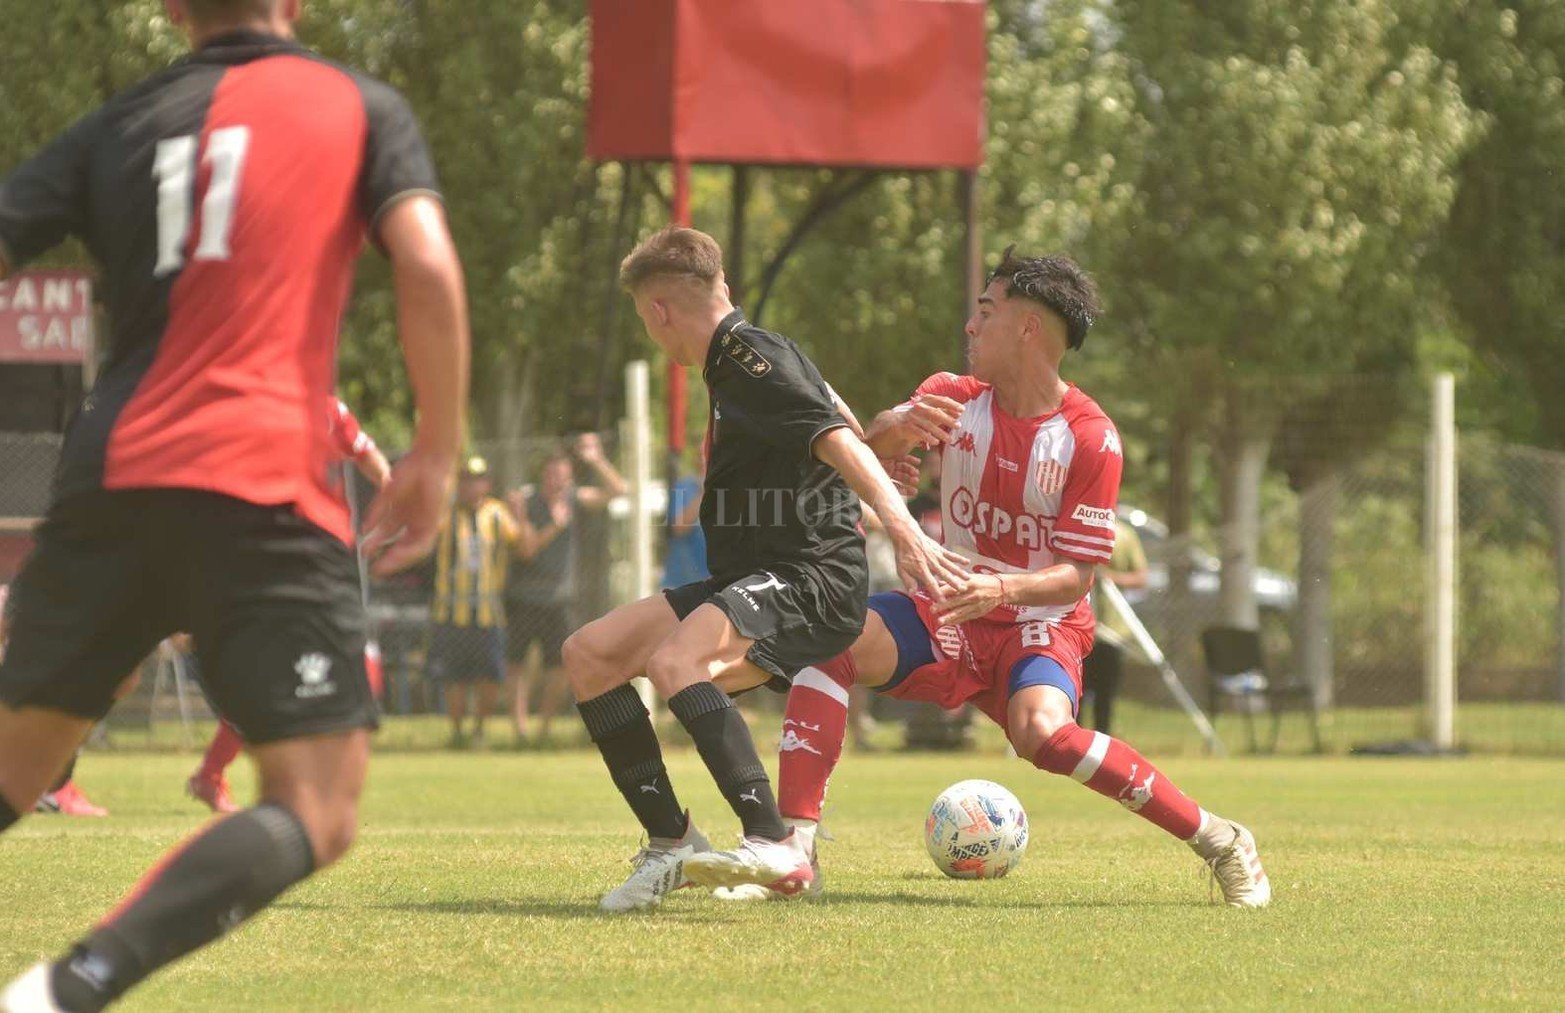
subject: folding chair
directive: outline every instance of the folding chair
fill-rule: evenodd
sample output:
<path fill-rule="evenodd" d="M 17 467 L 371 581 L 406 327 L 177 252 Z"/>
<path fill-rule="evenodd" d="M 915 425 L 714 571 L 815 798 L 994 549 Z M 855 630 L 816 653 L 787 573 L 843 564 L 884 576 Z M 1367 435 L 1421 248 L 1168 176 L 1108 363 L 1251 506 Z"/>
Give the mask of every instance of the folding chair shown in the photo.
<path fill-rule="evenodd" d="M 1220 626 L 1205 629 L 1200 636 L 1209 678 L 1209 710 L 1214 717 L 1221 711 L 1225 702 L 1245 717 L 1251 752 L 1259 752 L 1254 723 L 1255 712 L 1265 710 L 1272 718 L 1271 741 L 1267 751 L 1275 752 L 1279 741 L 1282 713 L 1286 710 L 1300 710 L 1307 716 L 1314 752 L 1322 752 L 1318 710 L 1312 689 L 1294 676 L 1280 682 L 1268 676 L 1259 630 Z"/>

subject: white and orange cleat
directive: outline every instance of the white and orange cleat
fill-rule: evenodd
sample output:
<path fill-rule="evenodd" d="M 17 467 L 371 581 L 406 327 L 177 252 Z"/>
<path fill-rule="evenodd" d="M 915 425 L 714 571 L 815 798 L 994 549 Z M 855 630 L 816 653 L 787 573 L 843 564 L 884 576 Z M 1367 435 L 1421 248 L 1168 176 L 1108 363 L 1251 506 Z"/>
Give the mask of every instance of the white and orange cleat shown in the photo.
<path fill-rule="evenodd" d="M 62 787 L 41 797 L 34 811 L 58 813 L 65 815 L 91 817 L 105 817 L 109 815 L 108 810 L 93 803 L 84 795 L 74 781 L 67 781 Z"/>
<path fill-rule="evenodd" d="M 750 882 L 732 887 L 719 887 L 713 891 L 713 897 L 726 902 L 811 900 L 819 898 L 824 892 L 824 877 L 819 863 L 816 841 L 817 836 L 823 836 L 823 832 L 815 821 L 791 819 L 785 816 L 784 823 L 794 828 L 796 834 L 800 836 L 809 858 L 812 877 L 809 883 L 803 890 L 792 893 L 783 893 Z"/>
<path fill-rule="evenodd" d="M 190 797 L 205 804 L 215 813 L 228 814 L 239 812 L 240 808 L 233 800 L 230 788 L 225 776 L 214 779 L 197 774 L 187 779 L 186 792 Z"/>
<path fill-rule="evenodd" d="M 1190 846 L 1206 863 L 1212 879 L 1221 889 L 1225 903 L 1232 907 L 1255 909 L 1267 906 L 1271 898 L 1270 882 L 1259 858 L 1255 837 L 1247 828 L 1231 821 L 1217 821 L 1210 833 L 1204 832 L 1189 842 Z M 1212 841 L 1215 836 L 1223 843 Z"/>
<path fill-rule="evenodd" d="M 694 884 L 713 889 L 723 887 L 735 888 L 748 884 L 756 885 L 786 896 L 791 896 L 807 890 L 814 879 L 810 850 L 806 835 L 795 829 L 781 842 L 757 837 L 743 837 L 739 847 L 729 851 L 711 851 L 691 857 L 685 861 L 685 875 Z"/>

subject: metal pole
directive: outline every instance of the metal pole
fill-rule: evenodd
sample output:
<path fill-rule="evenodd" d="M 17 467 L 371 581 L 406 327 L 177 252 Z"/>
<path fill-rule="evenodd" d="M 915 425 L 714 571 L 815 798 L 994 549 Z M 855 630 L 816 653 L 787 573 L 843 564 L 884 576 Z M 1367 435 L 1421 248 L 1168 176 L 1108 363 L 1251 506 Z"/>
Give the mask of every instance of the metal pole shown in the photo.
<path fill-rule="evenodd" d="M 965 300 L 960 319 L 966 321 L 984 287 L 983 257 L 980 218 L 980 199 L 979 178 L 977 170 L 964 170 L 959 173 L 961 202 L 964 216 L 964 258 L 966 274 Z"/>
<path fill-rule="evenodd" d="M 627 418 L 628 422 L 627 469 L 630 505 L 629 524 L 632 595 L 636 601 L 655 593 L 653 565 L 653 525 L 648 512 L 648 502 L 651 497 L 653 451 L 651 429 L 649 365 L 644 359 L 627 363 L 625 373 Z M 649 710 L 653 710 L 654 696 L 650 683 L 644 679 L 638 681 L 638 691 Z"/>
<path fill-rule="evenodd" d="M 1205 741 L 1209 752 L 1218 757 L 1226 755 L 1226 751 L 1212 724 L 1185 687 L 1159 647 L 1113 581 L 1100 579 L 1095 584 L 1104 602 L 1117 613 L 1146 657 L 1158 670 L 1165 686 L 1175 701 L 1185 712 Z"/>
<path fill-rule="evenodd" d="M 732 171 L 730 238 L 725 258 L 727 266 L 726 275 L 732 301 L 737 305 L 743 305 L 745 297 L 744 285 L 746 250 L 746 212 L 749 191 L 748 166 L 734 164 Z"/>
<path fill-rule="evenodd" d="M 1455 743 L 1456 672 L 1455 668 L 1457 515 L 1456 434 L 1454 415 L 1454 375 L 1442 372 L 1434 378 L 1428 476 L 1426 663 L 1425 669 L 1426 725 L 1431 743 L 1438 749 L 1452 749 Z"/>
<path fill-rule="evenodd" d="M 677 481 L 681 458 L 686 446 L 687 374 L 684 367 L 671 359 L 667 363 L 667 452 L 665 467 L 665 476 L 670 490 Z M 673 224 L 688 227 L 691 223 L 690 163 L 681 159 L 673 162 L 674 180 L 672 207 Z"/>

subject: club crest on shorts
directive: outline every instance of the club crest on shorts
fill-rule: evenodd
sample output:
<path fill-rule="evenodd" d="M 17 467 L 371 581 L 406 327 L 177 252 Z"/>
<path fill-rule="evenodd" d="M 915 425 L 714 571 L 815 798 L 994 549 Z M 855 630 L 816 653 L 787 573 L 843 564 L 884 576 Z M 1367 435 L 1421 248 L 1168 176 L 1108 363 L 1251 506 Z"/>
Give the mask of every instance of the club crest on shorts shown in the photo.
<path fill-rule="evenodd" d="M 295 691 L 296 698 L 307 699 L 330 695 L 336 692 L 336 685 L 328 679 L 332 666 L 332 660 L 324 654 L 317 652 L 311 652 L 301 656 L 293 667 L 301 682 Z"/>

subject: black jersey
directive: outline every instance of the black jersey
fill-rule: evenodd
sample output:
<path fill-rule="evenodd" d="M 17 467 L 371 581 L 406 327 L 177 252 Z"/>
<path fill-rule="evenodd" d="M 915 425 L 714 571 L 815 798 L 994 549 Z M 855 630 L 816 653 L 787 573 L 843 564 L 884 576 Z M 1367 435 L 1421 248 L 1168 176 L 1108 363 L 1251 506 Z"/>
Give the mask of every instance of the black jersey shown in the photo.
<path fill-rule="evenodd" d="M 737 309 L 724 318 L 714 334 L 703 375 L 711 396 L 707 473 L 701 513 L 711 572 L 718 577 L 747 573 L 778 564 L 825 565 L 852 581 L 865 566 L 859 501 L 835 469 L 813 457 L 813 442 L 822 434 L 847 424 L 829 388 L 814 364 L 788 338 L 750 325 Z"/>

